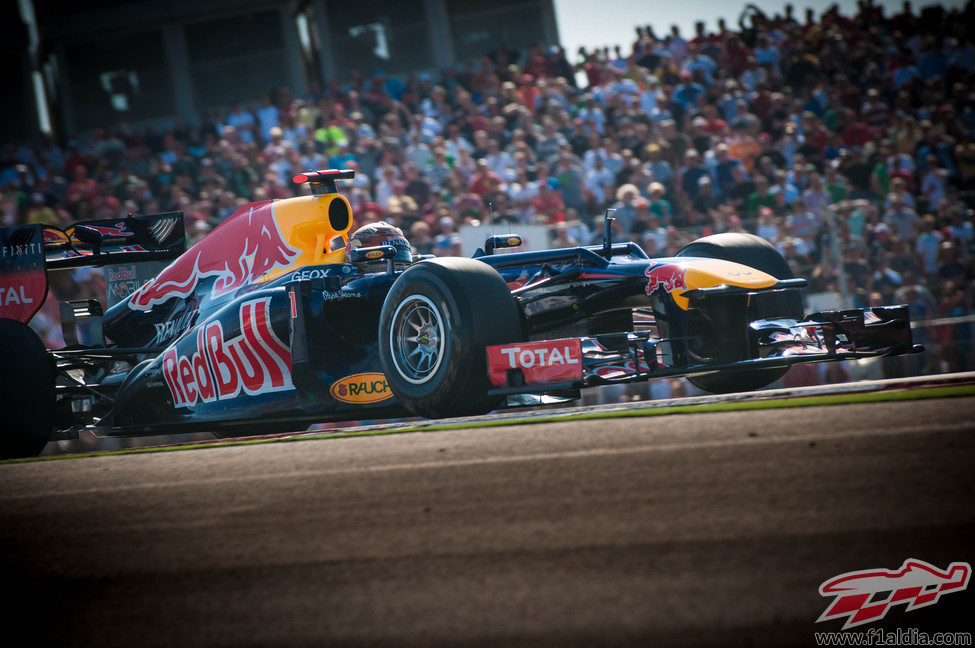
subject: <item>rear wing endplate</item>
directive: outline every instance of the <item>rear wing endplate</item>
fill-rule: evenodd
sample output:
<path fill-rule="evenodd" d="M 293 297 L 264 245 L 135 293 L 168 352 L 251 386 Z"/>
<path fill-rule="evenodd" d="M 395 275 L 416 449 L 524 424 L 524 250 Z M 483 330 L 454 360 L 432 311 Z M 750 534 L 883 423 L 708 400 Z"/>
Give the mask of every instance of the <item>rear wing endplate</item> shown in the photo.
<path fill-rule="evenodd" d="M 29 321 L 45 301 L 48 287 L 46 273 L 42 229 L 38 224 L 13 228 L 0 228 L 0 318 L 9 318 L 25 323 Z"/>

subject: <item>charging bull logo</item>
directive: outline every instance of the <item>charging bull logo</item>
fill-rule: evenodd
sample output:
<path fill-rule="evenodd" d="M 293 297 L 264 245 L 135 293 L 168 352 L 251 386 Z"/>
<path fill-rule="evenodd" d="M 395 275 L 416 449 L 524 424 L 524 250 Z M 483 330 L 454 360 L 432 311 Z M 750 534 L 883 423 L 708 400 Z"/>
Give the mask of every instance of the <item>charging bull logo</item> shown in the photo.
<path fill-rule="evenodd" d="M 127 304 L 135 310 L 148 310 L 154 305 L 176 298 L 185 298 L 193 294 L 203 277 L 215 277 L 211 291 L 211 299 L 217 299 L 257 279 L 274 268 L 288 268 L 300 254 L 300 250 L 293 248 L 283 239 L 273 216 L 273 200 L 245 206 L 233 214 L 212 232 L 135 293 Z"/>
<path fill-rule="evenodd" d="M 688 287 L 685 280 L 686 270 L 680 266 L 675 264 L 665 264 L 648 268 L 645 272 L 648 281 L 645 292 L 647 296 L 651 296 L 661 287 L 668 293 L 680 290 L 687 290 Z"/>
<path fill-rule="evenodd" d="M 230 340 L 225 340 L 223 328 L 218 320 L 198 329 L 193 350 L 189 355 L 181 355 L 173 345 L 163 355 L 162 372 L 175 406 L 189 406 L 234 398 L 244 393 L 254 395 L 292 389 L 290 349 L 276 337 L 270 325 L 269 312 L 270 297 L 244 303 L 239 312 L 240 335 Z"/>
<path fill-rule="evenodd" d="M 954 562 L 944 571 L 918 559 L 908 559 L 898 571 L 876 569 L 845 573 L 824 582 L 819 589 L 820 595 L 826 597 L 836 596 L 835 600 L 816 621 L 820 622 L 847 617 L 843 629 L 882 619 L 893 605 L 907 604 L 907 611 L 935 604 L 942 594 L 966 590 L 971 570 L 969 563 Z"/>
<path fill-rule="evenodd" d="M 70 242 L 70 240 L 63 232 L 45 227 L 43 231 L 43 244 L 52 244 L 56 243 L 61 244 Z"/>
<path fill-rule="evenodd" d="M 108 226 L 89 224 L 84 224 L 79 226 L 99 233 L 105 238 L 117 237 L 131 237 L 135 235 L 135 233 L 129 229 L 125 222 L 119 222 L 112 226 Z"/>

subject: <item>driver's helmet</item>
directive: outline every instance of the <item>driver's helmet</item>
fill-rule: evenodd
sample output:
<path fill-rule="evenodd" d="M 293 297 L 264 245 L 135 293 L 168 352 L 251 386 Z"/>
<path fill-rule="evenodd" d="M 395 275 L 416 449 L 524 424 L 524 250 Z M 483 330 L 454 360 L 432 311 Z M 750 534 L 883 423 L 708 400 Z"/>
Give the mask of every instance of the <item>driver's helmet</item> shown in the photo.
<path fill-rule="evenodd" d="M 380 221 L 365 225 L 354 232 L 349 238 L 346 247 L 346 255 L 347 261 L 351 262 L 351 251 L 357 248 L 390 245 L 397 249 L 393 261 L 398 264 L 408 264 L 412 262 L 412 254 L 411 247 L 402 230 L 384 221 Z M 377 261 L 366 261 L 356 264 L 363 271 L 382 271 L 385 267 L 385 260 L 381 259 Z"/>

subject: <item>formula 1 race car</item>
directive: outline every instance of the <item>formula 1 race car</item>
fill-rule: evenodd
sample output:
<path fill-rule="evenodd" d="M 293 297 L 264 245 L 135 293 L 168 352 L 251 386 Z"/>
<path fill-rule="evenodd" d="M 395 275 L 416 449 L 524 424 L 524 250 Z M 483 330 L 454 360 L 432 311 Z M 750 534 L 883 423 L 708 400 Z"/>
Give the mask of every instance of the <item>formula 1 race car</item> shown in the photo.
<path fill-rule="evenodd" d="M 721 234 L 698 239 L 670 258 L 651 259 L 634 243 L 613 243 L 608 217 L 603 245 L 518 253 L 523 240 L 516 234 L 494 235 L 470 258 L 407 257 L 405 264 L 393 245 L 345 249 L 353 219 L 350 203 L 336 191 L 336 180 L 351 179 L 354 171 L 328 170 L 297 175 L 294 182 L 310 184 L 312 195 L 245 205 L 190 249 L 185 251 L 182 214 L 173 213 L 78 223 L 66 230 L 33 224 L 0 231 L 0 395 L 4 422 L 0 450 L 5 457 L 37 454 L 49 439 L 69 438 L 86 426 L 100 435 L 160 434 L 204 430 L 223 435 L 303 429 L 313 422 L 415 416 L 435 418 L 488 412 L 503 405 L 531 402 L 527 394 L 566 399 L 578 398 L 582 388 L 682 375 L 707 392 L 751 391 L 776 381 L 793 364 L 915 352 L 906 306 L 803 314 L 801 294 L 805 281 L 794 277 L 783 257 L 765 240 L 746 234 Z M 90 265 L 124 277 L 138 277 L 138 267 L 162 259 L 173 261 L 105 312 L 96 299 L 60 305 L 66 347 L 48 351 L 28 324 L 46 297 L 48 282 L 56 271 Z"/>

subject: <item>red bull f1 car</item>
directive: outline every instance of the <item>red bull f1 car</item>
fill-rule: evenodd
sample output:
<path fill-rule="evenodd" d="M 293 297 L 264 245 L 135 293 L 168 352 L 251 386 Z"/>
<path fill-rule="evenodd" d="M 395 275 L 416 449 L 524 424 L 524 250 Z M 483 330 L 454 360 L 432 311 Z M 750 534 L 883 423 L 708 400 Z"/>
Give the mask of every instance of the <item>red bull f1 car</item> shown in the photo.
<path fill-rule="evenodd" d="M 572 400 L 585 388 L 681 375 L 708 392 L 751 390 L 773 383 L 793 364 L 915 352 L 906 306 L 803 314 L 801 291 L 805 283 L 768 242 L 748 234 L 720 234 L 696 240 L 671 258 L 649 258 L 636 244 L 612 242 L 608 218 L 603 245 L 523 252 L 518 234 L 490 236 L 472 258 L 411 257 L 405 264 L 390 244 L 345 250 L 354 217 L 349 203 L 336 189 L 336 181 L 352 178 L 353 171 L 329 170 L 297 175 L 294 181 L 310 185 L 311 195 L 245 205 L 187 251 L 180 212 L 78 223 L 66 230 L 37 224 L 0 230 L 0 395 L 4 417 L 1 454 L 8 457 L 37 454 L 50 438 L 67 438 L 86 427 L 101 435 L 161 434 L 205 429 L 224 435 L 302 429 L 314 422 L 416 416 L 433 418 L 482 413 L 538 395 Z M 112 276 L 135 277 L 140 266 L 163 259 L 171 262 L 106 311 L 96 299 L 61 304 L 65 348 L 47 350 L 27 323 L 45 300 L 48 285 L 59 271 L 86 266 L 112 268 Z"/>

